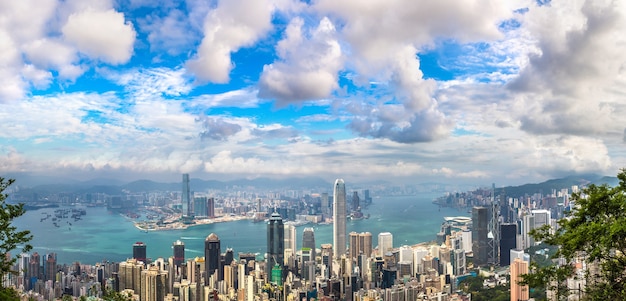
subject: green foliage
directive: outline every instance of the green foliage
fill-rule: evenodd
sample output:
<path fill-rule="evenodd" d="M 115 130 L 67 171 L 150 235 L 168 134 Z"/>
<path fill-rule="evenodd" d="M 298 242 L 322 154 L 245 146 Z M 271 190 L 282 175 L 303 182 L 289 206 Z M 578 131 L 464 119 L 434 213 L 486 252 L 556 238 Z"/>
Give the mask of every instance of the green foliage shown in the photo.
<path fill-rule="evenodd" d="M 18 232 L 16 227 L 12 225 L 12 221 L 25 213 L 25 209 L 23 208 L 23 204 L 9 204 L 4 201 L 9 196 L 3 192 L 15 181 L 12 179 L 6 180 L 0 176 L 0 278 L 8 273 L 15 272 L 10 270 L 17 260 L 13 257 L 3 256 L 24 243 L 24 245 L 22 252 L 27 252 L 32 248 L 28 243 L 32 238 L 29 230 L 19 231 Z"/>
<path fill-rule="evenodd" d="M 605 184 L 600 186 L 592 185 L 571 196 L 576 205 L 576 209 L 567 213 L 567 217 L 559 221 L 559 231 L 552 232 L 547 226 L 534 230 L 531 234 L 536 240 L 559 247 L 552 259 L 563 258 L 568 263 L 573 262 L 577 259 L 584 259 L 590 268 L 584 276 L 587 284 L 584 291 L 586 298 L 593 300 L 626 300 L 626 170 L 621 170 L 618 175 L 619 185 L 611 187 Z M 532 263 L 531 268 L 531 273 L 525 276 L 523 282 L 532 287 L 545 287 L 556 292 L 559 299 L 565 298 L 570 294 L 578 294 L 578 291 L 568 290 L 565 279 L 575 279 L 575 269 L 571 264 L 542 266 Z"/>
<path fill-rule="evenodd" d="M 0 287 L 0 300 L 7 301 L 19 301 L 20 299 L 20 297 L 18 293 L 12 288 L 6 288 Z"/>
<path fill-rule="evenodd" d="M 477 276 L 475 277 L 468 277 L 463 280 L 459 283 L 459 288 L 463 290 L 466 293 L 471 293 L 473 301 L 506 301 L 510 300 L 510 285 L 499 285 L 492 288 L 488 287 L 483 287 L 483 283 L 485 278 L 481 276 Z"/>
<path fill-rule="evenodd" d="M 103 296 L 102 299 L 106 301 L 130 301 L 132 300 L 131 296 L 125 295 L 119 292 L 114 291 L 109 289 L 105 291 Z"/>

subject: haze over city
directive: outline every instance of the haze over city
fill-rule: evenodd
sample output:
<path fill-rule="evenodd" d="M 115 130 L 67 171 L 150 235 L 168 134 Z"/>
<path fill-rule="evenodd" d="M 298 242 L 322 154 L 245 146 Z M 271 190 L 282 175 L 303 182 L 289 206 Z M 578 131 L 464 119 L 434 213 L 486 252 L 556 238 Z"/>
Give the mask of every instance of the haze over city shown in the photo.
<path fill-rule="evenodd" d="M 259 0 L 255 1 L 27 0 L 0 2 L 0 162 L 3 176 L 40 175 L 71 179 L 114 178 L 120 180 L 144 179 L 179 181 L 181 172 L 204 179 L 319 177 L 329 180 L 344 178 L 346 183 L 381 179 L 405 183 L 431 181 L 479 184 L 515 185 L 580 173 L 614 175 L 626 165 L 625 128 L 626 46 L 626 3 L 619 1 L 336 1 Z"/>

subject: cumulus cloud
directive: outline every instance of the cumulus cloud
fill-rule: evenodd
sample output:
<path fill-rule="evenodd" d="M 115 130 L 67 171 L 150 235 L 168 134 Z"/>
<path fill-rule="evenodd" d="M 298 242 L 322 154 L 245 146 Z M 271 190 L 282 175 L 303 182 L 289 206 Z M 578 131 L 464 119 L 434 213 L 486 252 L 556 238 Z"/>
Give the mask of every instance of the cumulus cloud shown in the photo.
<path fill-rule="evenodd" d="M 79 51 L 91 56 L 112 64 L 120 64 L 128 62 L 133 53 L 133 47 L 136 36 L 132 23 L 125 21 L 123 14 L 112 9 L 104 11 L 91 10 L 87 10 L 73 13 L 68 18 L 67 22 L 62 28 L 62 33 L 67 40 L 76 46 Z"/>
<path fill-rule="evenodd" d="M 200 121 L 204 130 L 200 134 L 200 139 L 209 139 L 221 141 L 225 140 L 241 131 L 242 127 L 238 124 L 229 122 L 222 118 L 216 117 L 212 117 L 208 116 L 201 119 Z"/>
<path fill-rule="evenodd" d="M 172 9 L 167 12 L 167 15 L 161 17 L 157 14 L 147 16 L 140 21 L 142 29 L 148 32 L 148 41 L 153 52 L 165 51 L 170 55 L 177 55 L 189 49 L 199 37 L 200 32 L 189 23 L 188 15 L 180 9 Z"/>
<path fill-rule="evenodd" d="M 286 103 L 324 98 L 329 96 L 338 86 L 338 72 L 343 66 L 341 49 L 339 42 L 335 36 L 336 32 L 333 23 L 327 18 L 323 18 L 315 29 L 309 34 L 303 31 L 304 21 L 300 18 L 296 18 L 291 21 L 286 30 L 285 38 L 277 44 L 277 50 L 280 60 L 270 65 L 265 65 L 259 83 L 259 97 L 275 99 L 280 103 Z"/>
<path fill-rule="evenodd" d="M 272 27 L 271 19 L 274 7 L 270 0 L 251 1 L 234 0 L 232 1 L 220 1 L 217 7 L 207 14 L 204 25 L 204 36 L 195 57 L 187 62 L 187 67 L 199 80 L 217 83 L 225 83 L 229 81 L 229 73 L 234 68 L 230 55 L 242 47 L 250 46 L 262 36 L 266 34 Z"/>
<path fill-rule="evenodd" d="M 626 79 L 626 54 L 623 50 L 626 40 L 622 30 L 626 27 L 626 4 L 618 1 L 568 1 L 566 2 L 553 2 L 549 5 L 531 7 L 522 20 L 524 27 L 536 40 L 538 52 L 529 54 L 527 66 L 522 70 L 518 78 L 511 82 L 509 86 L 511 90 L 520 94 L 518 106 L 523 129 L 529 132 L 538 134 L 557 133 L 581 135 L 590 135 L 620 130 L 622 94 L 615 93 L 614 87 Z"/>

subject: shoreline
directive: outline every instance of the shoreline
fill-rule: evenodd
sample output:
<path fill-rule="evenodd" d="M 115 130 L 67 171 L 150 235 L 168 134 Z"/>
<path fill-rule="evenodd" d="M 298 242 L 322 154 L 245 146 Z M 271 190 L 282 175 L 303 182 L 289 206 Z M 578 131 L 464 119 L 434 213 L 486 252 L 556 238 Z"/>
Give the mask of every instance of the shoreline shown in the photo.
<path fill-rule="evenodd" d="M 179 221 L 173 222 L 162 226 L 158 226 L 156 222 L 148 221 L 132 221 L 134 226 L 139 230 L 143 232 L 154 231 L 182 230 L 187 229 L 191 227 L 216 223 L 221 223 L 244 220 L 249 220 L 254 218 L 246 216 L 218 216 L 218 217 L 202 219 L 194 220 L 194 223 L 188 224 Z"/>

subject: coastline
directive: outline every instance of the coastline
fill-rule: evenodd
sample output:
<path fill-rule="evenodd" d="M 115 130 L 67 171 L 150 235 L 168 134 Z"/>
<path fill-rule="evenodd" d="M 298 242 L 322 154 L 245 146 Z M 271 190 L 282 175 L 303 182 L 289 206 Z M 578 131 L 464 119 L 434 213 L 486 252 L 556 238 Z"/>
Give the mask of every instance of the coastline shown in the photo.
<path fill-rule="evenodd" d="M 200 219 L 194 220 L 194 223 L 185 223 L 178 221 L 171 222 L 163 225 L 158 225 L 157 222 L 149 221 L 133 221 L 133 225 L 139 230 L 143 232 L 154 231 L 182 230 L 187 229 L 191 227 L 216 223 L 220 223 L 252 219 L 254 218 L 243 215 L 235 216 L 225 215 L 212 218 Z"/>

